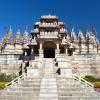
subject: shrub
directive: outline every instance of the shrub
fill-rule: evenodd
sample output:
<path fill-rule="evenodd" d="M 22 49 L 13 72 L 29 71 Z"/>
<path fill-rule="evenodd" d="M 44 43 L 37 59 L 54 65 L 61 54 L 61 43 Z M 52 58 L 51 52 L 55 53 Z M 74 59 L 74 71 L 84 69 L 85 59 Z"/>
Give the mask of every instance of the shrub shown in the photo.
<path fill-rule="evenodd" d="M 96 78 L 96 81 L 100 82 L 100 78 Z"/>
<path fill-rule="evenodd" d="M 0 75 L 0 81 L 3 82 L 9 82 L 13 80 L 13 79 L 17 77 L 15 74 L 5 75 L 7 74 L 3 73 L 1 74 Z"/>
<path fill-rule="evenodd" d="M 96 78 L 90 75 L 86 75 L 84 78 L 85 80 L 91 82 L 95 82 L 96 80 Z"/>
<path fill-rule="evenodd" d="M 1 75 L 0 73 L 0 80 L 1 82 L 4 81 L 2 82 L 6 81 L 6 74 L 2 73 Z"/>
<path fill-rule="evenodd" d="M 4 89 L 5 87 L 5 82 L 0 82 L 0 89 Z"/>
<path fill-rule="evenodd" d="M 100 88 L 100 82 L 93 82 L 95 88 Z"/>

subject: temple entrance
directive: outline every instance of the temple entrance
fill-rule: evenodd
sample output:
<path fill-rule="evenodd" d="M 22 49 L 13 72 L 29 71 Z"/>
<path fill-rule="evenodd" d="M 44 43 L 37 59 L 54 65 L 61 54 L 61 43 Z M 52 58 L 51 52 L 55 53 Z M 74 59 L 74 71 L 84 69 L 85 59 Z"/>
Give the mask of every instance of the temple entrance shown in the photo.
<path fill-rule="evenodd" d="M 44 58 L 55 58 L 55 52 L 56 46 L 54 42 L 50 41 L 46 41 L 43 45 L 43 50 Z"/>
<path fill-rule="evenodd" d="M 70 48 L 66 51 L 68 52 L 68 56 L 72 56 L 73 54 L 73 49 Z"/>
<path fill-rule="evenodd" d="M 52 48 L 45 48 L 44 51 L 44 58 L 55 58 L 55 50 Z"/>

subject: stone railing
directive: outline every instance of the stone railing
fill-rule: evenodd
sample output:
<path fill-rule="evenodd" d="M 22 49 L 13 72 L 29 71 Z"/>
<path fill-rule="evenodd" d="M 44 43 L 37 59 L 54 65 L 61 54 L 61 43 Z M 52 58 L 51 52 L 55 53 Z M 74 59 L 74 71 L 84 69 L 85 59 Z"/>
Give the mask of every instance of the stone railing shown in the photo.
<path fill-rule="evenodd" d="M 42 16 L 41 17 L 41 18 L 52 19 L 58 19 L 58 17 L 54 15 L 44 15 Z"/>
<path fill-rule="evenodd" d="M 43 36 L 57 36 L 58 34 L 58 32 L 56 31 L 52 32 L 40 32 L 40 35 Z"/>
<path fill-rule="evenodd" d="M 13 86 L 15 84 L 19 84 L 19 83 L 22 79 L 23 81 L 26 75 L 24 74 L 22 75 L 21 75 L 10 82 L 6 84 L 6 89 Z"/>
<path fill-rule="evenodd" d="M 87 81 L 81 77 L 77 75 L 73 74 L 72 77 L 76 80 L 83 84 L 84 84 L 88 87 L 90 87 L 94 88 L 94 85 Z"/>
<path fill-rule="evenodd" d="M 61 28 L 59 32 L 62 33 L 66 32 L 66 29 L 62 28 Z"/>
<path fill-rule="evenodd" d="M 41 35 L 40 34 L 39 38 L 58 38 L 58 36 L 48 35 L 43 35 L 45 36 Z"/>
<path fill-rule="evenodd" d="M 61 33 L 65 33 L 67 31 L 65 30 L 60 30 L 59 32 Z"/>
<path fill-rule="evenodd" d="M 39 27 L 57 27 L 57 24 L 51 23 L 43 23 L 39 24 Z"/>

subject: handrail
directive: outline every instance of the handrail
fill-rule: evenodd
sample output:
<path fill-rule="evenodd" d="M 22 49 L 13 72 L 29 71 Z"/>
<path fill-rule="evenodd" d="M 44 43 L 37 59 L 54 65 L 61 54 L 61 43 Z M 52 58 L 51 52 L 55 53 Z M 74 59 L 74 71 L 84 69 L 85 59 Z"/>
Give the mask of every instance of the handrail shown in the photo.
<path fill-rule="evenodd" d="M 18 85 L 20 81 L 23 80 L 24 80 L 25 76 L 25 74 L 23 74 L 19 76 L 10 82 L 6 84 L 6 88 L 12 87 L 13 85 L 17 83 Z"/>
<path fill-rule="evenodd" d="M 87 81 L 81 77 L 75 74 L 73 74 L 72 77 L 77 80 L 86 85 L 87 86 L 94 88 L 94 85 L 91 83 Z"/>

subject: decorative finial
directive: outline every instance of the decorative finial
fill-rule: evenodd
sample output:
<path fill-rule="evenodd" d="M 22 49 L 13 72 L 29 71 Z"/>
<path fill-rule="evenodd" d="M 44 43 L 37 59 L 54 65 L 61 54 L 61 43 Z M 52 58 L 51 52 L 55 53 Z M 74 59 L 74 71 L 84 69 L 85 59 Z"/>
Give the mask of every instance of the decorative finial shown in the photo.
<path fill-rule="evenodd" d="M 24 34 L 24 39 L 27 40 L 28 38 L 28 28 L 26 23 L 26 26 Z"/>
<path fill-rule="evenodd" d="M 76 40 L 77 39 L 76 36 L 74 29 L 74 25 L 72 28 L 71 34 L 71 38 L 72 40 Z"/>
<path fill-rule="evenodd" d="M 18 24 L 18 32 L 20 32 L 20 24 Z"/>
<path fill-rule="evenodd" d="M 8 38 L 11 38 L 12 36 L 12 28 L 10 24 L 8 34 Z"/>
<path fill-rule="evenodd" d="M 20 39 L 20 34 L 21 36 L 20 29 L 20 24 L 18 24 L 18 30 L 16 34 L 16 39 Z"/>
<path fill-rule="evenodd" d="M 9 31 L 11 34 L 12 32 L 12 28 L 10 24 Z"/>
<path fill-rule="evenodd" d="M 72 32 L 74 32 L 74 25 L 72 28 Z"/>
<path fill-rule="evenodd" d="M 82 26 L 80 24 L 79 31 L 80 32 L 82 32 Z"/>
<path fill-rule="evenodd" d="M 98 33 L 93 25 L 92 26 L 92 33 L 96 35 L 97 37 L 98 35 Z"/>
<path fill-rule="evenodd" d="M 90 32 L 90 23 L 88 26 L 88 32 Z"/>

